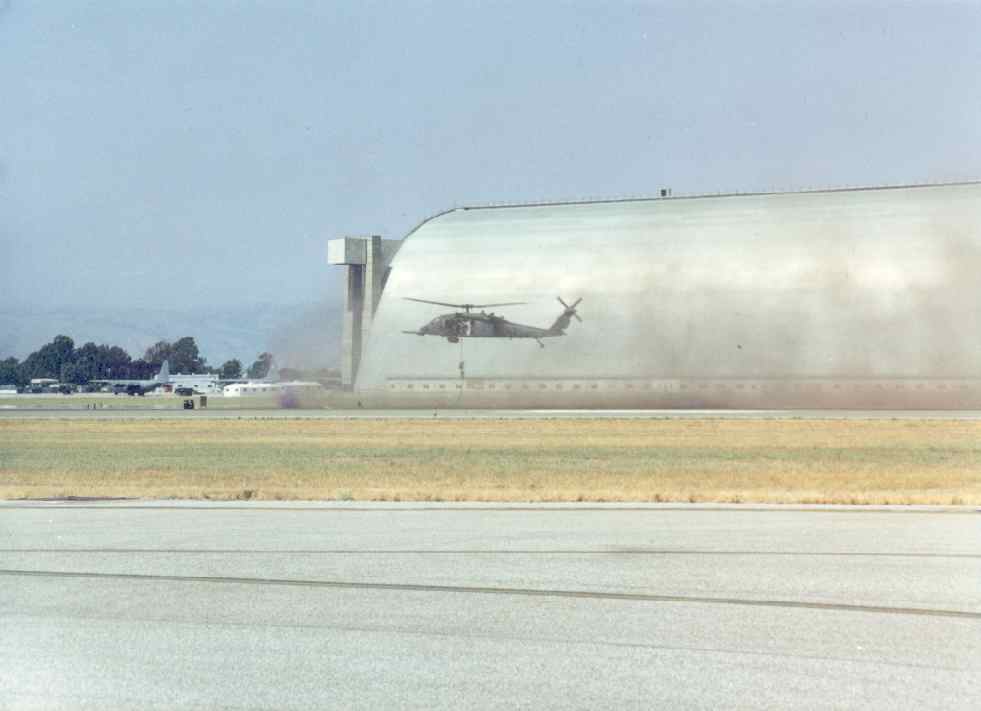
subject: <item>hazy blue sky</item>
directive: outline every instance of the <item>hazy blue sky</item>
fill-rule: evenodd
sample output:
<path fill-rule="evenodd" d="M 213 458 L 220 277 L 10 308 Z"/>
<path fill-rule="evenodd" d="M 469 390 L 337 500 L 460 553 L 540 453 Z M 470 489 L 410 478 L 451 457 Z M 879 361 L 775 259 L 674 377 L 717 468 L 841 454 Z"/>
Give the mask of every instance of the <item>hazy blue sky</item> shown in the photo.
<path fill-rule="evenodd" d="M 23 305 L 214 304 L 315 301 L 330 287 L 324 242 L 340 234 L 374 232 L 399 238 L 422 218 L 455 204 L 654 193 L 661 185 L 688 192 L 929 181 L 981 177 L 981 3 L 923 2 L 708 3 L 614 2 L 190 2 L 37 2 L 0 0 L 0 298 Z"/>

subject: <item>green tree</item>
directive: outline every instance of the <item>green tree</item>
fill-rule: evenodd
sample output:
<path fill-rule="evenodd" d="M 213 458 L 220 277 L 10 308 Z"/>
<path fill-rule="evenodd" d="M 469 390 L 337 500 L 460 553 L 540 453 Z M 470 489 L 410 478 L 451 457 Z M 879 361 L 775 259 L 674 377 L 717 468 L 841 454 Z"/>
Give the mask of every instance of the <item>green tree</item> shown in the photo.
<path fill-rule="evenodd" d="M 7 385 L 11 384 L 24 385 L 26 381 L 22 381 L 20 375 L 18 358 L 10 357 L 0 362 L 0 384 Z"/>
<path fill-rule="evenodd" d="M 167 359 L 170 363 L 170 370 L 174 373 L 201 373 L 206 372 L 207 368 L 205 359 L 201 357 L 198 347 L 193 337 L 185 336 L 173 343 L 163 340 L 159 341 L 147 349 L 142 360 L 158 368 Z"/>
<path fill-rule="evenodd" d="M 130 366 L 132 362 L 131 356 L 121 347 L 102 344 L 97 347 L 98 353 L 96 358 L 97 366 L 97 373 L 94 377 L 101 379 L 117 379 L 129 377 Z"/>
<path fill-rule="evenodd" d="M 73 358 L 73 364 L 78 380 L 71 381 L 81 384 L 100 377 L 99 368 L 99 357 L 100 353 L 99 348 L 94 342 L 88 342 L 81 347 L 74 350 Z M 67 382 L 65 379 L 65 366 L 62 367 L 62 381 Z"/>
<path fill-rule="evenodd" d="M 242 363 L 237 359 L 231 359 L 222 364 L 218 372 L 219 377 L 222 379 L 237 379 L 242 377 Z"/>
<path fill-rule="evenodd" d="M 267 352 L 264 352 L 258 355 L 257 359 L 249 368 L 247 372 L 249 378 L 261 379 L 267 377 L 272 366 L 274 358 L 273 355 Z"/>
<path fill-rule="evenodd" d="M 201 373 L 206 371 L 206 364 L 205 359 L 200 356 L 199 350 L 194 338 L 186 336 L 179 339 L 172 345 L 171 354 L 171 368 L 172 372 L 186 373 Z"/>
<path fill-rule="evenodd" d="M 78 384 L 83 384 L 92 380 L 130 377 L 130 369 L 131 359 L 127 352 L 118 346 L 97 345 L 93 342 L 88 342 L 79 348 L 75 349 L 70 362 L 62 364 L 61 375 L 62 382 L 70 382 Z"/>
<path fill-rule="evenodd" d="M 127 375 L 124 377 L 135 379 L 150 379 L 159 372 L 160 364 L 156 363 L 150 363 L 142 359 L 137 359 L 131 361 L 125 369 Z"/>
<path fill-rule="evenodd" d="M 66 363 L 71 363 L 74 350 L 74 342 L 69 336 L 59 335 L 54 338 L 52 342 L 43 346 L 38 350 L 30 354 L 19 366 L 20 377 L 26 382 L 33 378 L 60 378 L 62 366 Z"/>
<path fill-rule="evenodd" d="M 63 383 L 82 384 L 87 383 L 89 379 L 83 367 L 76 362 L 66 362 L 62 364 L 59 376 L 59 380 Z"/>
<path fill-rule="evenodd" d="M 173 348 L 175 347 L 169 341 L 161 340 L 151 346 L 146 350 L 142 360 L 147 363 L 159 365 L 165 360 L 172 360 Z M 171 366 L 172 372 L 179 372 L 174 366 L 172 361 Z"/>
<path fill-rule="evenodd" d="M 23 386 L 33 378 L 57 378 L 66 383 L 84 384 L 94 379 L 131 378 L 131 356 L 121 347 L 88 342 L 79 348 L 74 348 L 74 341 L 69 337 L 60 335 L 30 355 L 21 363 L 12 358 L 0 362 L 0 383 L 14 382 Z M 15 369 L 15 374 L 11 376 L 11 369 Z"/>

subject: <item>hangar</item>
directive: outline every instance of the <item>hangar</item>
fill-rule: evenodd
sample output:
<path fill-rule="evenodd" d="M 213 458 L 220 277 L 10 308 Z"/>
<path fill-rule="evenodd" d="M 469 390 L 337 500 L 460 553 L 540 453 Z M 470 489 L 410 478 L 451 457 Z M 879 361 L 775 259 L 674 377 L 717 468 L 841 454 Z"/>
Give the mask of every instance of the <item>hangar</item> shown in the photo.
<path fill-rule="evenodd" d="M 400 241 L 374 237 L 331 240 L 327 260 L 347 268 L 344 383 L 368 404 L 481 407 L 981 407 L 981 182 L 777 193 L 735 194 L 457 208 L 427 219 Z M 512 321 L 548 325 L 561 311 L 555 297 L 581 300 L 582 321 L 542 348 L 530 340 L 464 338 L 458 343 L 406 334 L 448 309 L 410 301 L 406 297 L 458 303 L 527 302 L 502 311 Z"/>

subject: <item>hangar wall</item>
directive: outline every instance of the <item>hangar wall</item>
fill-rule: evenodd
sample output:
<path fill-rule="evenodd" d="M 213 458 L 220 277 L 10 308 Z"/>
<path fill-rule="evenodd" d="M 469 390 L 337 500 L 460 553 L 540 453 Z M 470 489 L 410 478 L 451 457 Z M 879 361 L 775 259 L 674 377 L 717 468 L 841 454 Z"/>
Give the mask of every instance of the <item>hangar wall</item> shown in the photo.
<path fill-rule="evenodd" d="M 939 185 L 455 209 L 424 222 L 402 242 L 364 344 L 355 388 L 369 403 L 429 405 L 714 407 L 979 406 L 981 395 L 981 183 Z M 531 340 L 463 339 L 460 344 L 406 334 L 447 309 L 404 300 L 404 296 L 450 302 L 524 301 L 528 304 L 500 310 L 511 321 L 547 327 L 561 310 L 555 296 L 581 301 L 582 324 L 573 322 L 566 337 L 548 340 L 544 349 Z"/>

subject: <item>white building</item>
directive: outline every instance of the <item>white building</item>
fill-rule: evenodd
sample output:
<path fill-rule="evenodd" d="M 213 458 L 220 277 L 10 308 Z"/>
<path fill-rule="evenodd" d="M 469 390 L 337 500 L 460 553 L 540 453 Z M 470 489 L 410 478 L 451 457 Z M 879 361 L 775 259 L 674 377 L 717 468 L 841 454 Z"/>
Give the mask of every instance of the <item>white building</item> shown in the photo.
<path fill-rule="evenodd" d="M 205 394 L 218 394 L 223 391 L 217 377 L 212 374 L 178 374 L 169 375 L 169 384 L 172 390 L 179 388 L 190 388 L 198 393 Z"/>
<path fill-rule="evenodd" d="M 317 395 L 323 392 L 323 388 L 319 383 L 294 381 L 292 382 L 257 382 L 235 383 L 224 386 L 222 392 L 225 397 L 239 397 L 300 395 Z"/>

